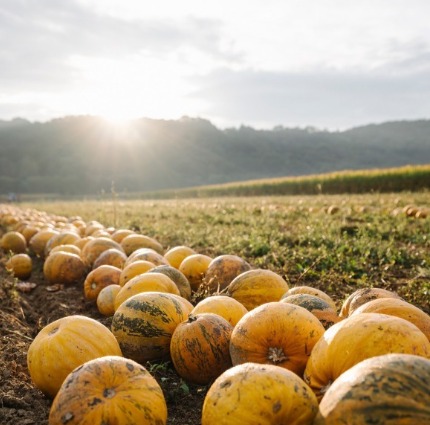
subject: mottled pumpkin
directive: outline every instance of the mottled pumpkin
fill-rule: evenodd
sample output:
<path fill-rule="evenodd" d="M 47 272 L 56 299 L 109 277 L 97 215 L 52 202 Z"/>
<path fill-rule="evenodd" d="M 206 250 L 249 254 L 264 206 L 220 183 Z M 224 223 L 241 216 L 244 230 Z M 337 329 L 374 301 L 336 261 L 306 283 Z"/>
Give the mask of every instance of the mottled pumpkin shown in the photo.
<path fill-rule="evenodd" d="M 190 284 L 184 274 L 174 267 L 166 265 L 160 265 L 148 270 L 148 273 L 161 273 L 165 275 L 171 279 L 175 283 L 179 290 L 181 296 L 189 300 L 191 299 L 191 288 Z"/>
<path fill-rule="evenodd" d="M 129 229 L 116 229 L 111 235 L 111 237 L 115 242 L 120 243 L 125 237 L 130 235 L 132 234 L 136 234 L 135 232 Z"/>
<path fill-rule="evenodd" d="M 337 311 L 336 303 L 334 301 L 330 296 L 323 291 L 319 290 L 319 289 L 304 285 L 305 286 L 296 286 L 289 289 L 281 298 L 283 298 L 287 297 L 291 295 L 302 294 L 307 294 L 319 297 L 325 301 L 331 306 L 334 311 Z"/>
<path fill-rule="evenodd" d="M 38 232 L 32 236 L 28 244 L 29 248 L 36 256 L 44 258 L 45 256 L 45 251 L 46 245 L 51 238 L 59 233 L 57 230 L 51 229 L 42 229 Z"/>
<path fill-rule="evenodd" d="M 240 274 L 231 282 L 227 289 L 227 294 L 245 306 L 249 311 L 262 304 L 270 302 L 279 301 L 284 293 L 289 289 L 287 282 L 278 274 L 270 270 L 262 269 L 253 269 Z"/>
<path fill-rule="evenodd" d="M 196 253 L 193 249 L 187 246 L 179 245 L 181 246 L 176 246 L 170 249 L 164 254 L 164 258 L 168 261 L 171 266 L 177 269 L 178 269 L 182 261 L 187 257 Z"/>
<path fill-rule="evenodd" d="M 80 235 L 75 232 L 63 230 L 60 233 L 50 238 L 45 247 L 45 256 L 48 256 L 51 250 L 56 247 L 60 245 L 71 245 L 73 244 L 80 239 L 81 239 Z"/>
<path fill-rule="evenodd" d="M 136 276 L 140 275 L 154 268 L 154 264 L 148 261 L 144 260 L 137 260 L 125 266 L 122 271 L 119 282 L 120 286 L 124 286 L 127 282 Z"/>
<path fill-rule="evenodd" d="M 203 254 L 194 254 L 185 258 L 181 263 L 179 267 L 179 271 L 182 272 L 189 281 L 192 291 L 197 292 L 203 283 L 204 277 L 209 266 L 213 258 Z"/>
<path fill-rule="evenodd" d="M 120 305 L 113 316 L 111 328 L 113 333 L 117 339 L 125 356 L 141 363 L 146 361 L 163 359 L 169 357 L 171 337 L 178 324 L 186 320 L 193 307 L 188 301 L 178 295 L 156 292 L 145 292 L 133 296 Z"/>
<path fill-rule="evenodd" d="M 153 249 L 149 248 L 140 248 L 135 251 L 131 254 L 129 256 L 125 264 L 125 267 L 134 262 L 138 260 L 142 260 L 150 262 L 154 264 L 154 266 L 163 265 L 169 265 L 168 261 L 159 253 Z"/>
<path fill-rule="evenodd" d="M 320 322 L 321 322 L 325 329 L 327 329 L 334 324 L 340 321 L 341 319 L 337 314 L 335 310 L 331 307 L 329 303 L 318 297 L 308 294 L 295 294 L 287 297 L 282 298 L 280 302 L 295 304 L 305 308 L 317 317 Z"/>
<path fill-rule="evenodd" d="M 100 291 L 97 297 L 96 301 L 97 307 L 100 313 L 106 316 L 112 316 L 115 311 L 115 299 L 118 293 L 121 288 L 121 286 L 117 284 L 113 284 L 105 287 Z"/>
<path fill-rule="evenodd" d="M 102 265 L 108 265 L 116 267 L 122 270 L 127 259 L 126 254 L 122 251 L 115 248 L 111 248 L 102 252 L 93 263 L 93 267 L 94 269 Z"/>
<path fill-rule="evenodd" d="M 342 318 L 350 316 L 354 310 L 358 308 L 362 305 L 366 303 L 375 299 L 382 298 L 395 298 L 402 299 L 397 293 L 381 288 L 363 288 L 358 290 L 353 293 L 343 302 L 340 314 Z"/>
<path fill-rule="evenodd" d="M 120 244 L 124 251 L 128 256 L 138 249 L 143 248 L 148 248 L 154 250 L 160 254 L 164 252 L 162 245 L 155 239 L 145 235 L 137 234 L 131 234 L 122 239 Z"/>
<path fill-rule="evenodd" d="M 25 253 L 27 248 L 27 243 L 25 237 L 20 233 L 16 231 L 9 231 L 4 234 L 0 240 L 0 245 L 2 249 L 6 252 L 11 252 L 15 254 L 21 253 Z"/>
<path fill-rule="evenodd" d="M 100 255 L 103 252 L 109 249 L 114 248 L 123 251 L 121 245 L 109 238 L 105 237 L 99 237 L 91 240 L 86 243 L 82 249 L 81 256 L 86 265 L 92 268 L 95 261 Z"/>
<path fill-rule="evenodd" d="M 15 277 L 23 280 L 29 278 L 32 272 L 32 260 L 30 256 L 26 254 L 23 253 L 19 254 L 15 254 L 9 258 L 5 265 L 6 269 Z"/>
<path fill-rule="evenodd" d="M 399 353 L 419 355 L 430 358 L 430 343 L 426 336 L 413 324 L 398 317 L 374 313 L 367 313 L 352 316 L 345 319 L 329 328 L 313 349 L 306 366 L 304 378 L 314 391 L 320 400 L 332 383 L 344 372 L 363 360 L 380 355 L 392 353 Z"/>
<path fill-rule="evenodd" d="M 265 364 L 272 364 L 286 368 L 301 376 L 304 370 L 312 349 L 324 333 L 324 328 L 318 319 L 311 313 L 302 307 L 291 304 L 278 302 L 264 304 L 246 313 L 234 328 L 230 343 L 230 352 L 233 365 L 249 362 Z"/>
<path fill-rule="evenodd" d="M 204 282 L 205 287 L 211 292 L 218 292 L 226 288 L 236 276 L 251 269 L 251 266 L 242 258 L 235 255 L 221 255 L 214 258 L 209 265 L 205 273 Z"/>
<path fill-rule="evenodd" d="M 318 410 L 318 403 L 316 397 L 302 379 L 292 372 L 283 368 L 273 365 L 264 365 L 252 363 L 245 363 L 229 369 L 216 379 L 206 394 L 202 411 L 202 425 L 279 425 L 283 424 L 294 425 L 311 425 Z"/>
<path fill-rule="evenodd" d="M 229 350 L 230 337 L 233 329 L 232 325 L 219 315 L 211 313 L 205 313 L 201 314 L 190 314 L 187 320 L 179 324 L 173 333 L 170 345 L 170 353 L 173 364 L 178 374 L 188 382 L 203 385 L 209 384 L 223 372 L 232 366 Z"/>
<path fill-rule="evenodd" d="M 430 424 L 430 360 L 418 356 L 407 354 L 387 354 L 362 361 L 339 376 L 325 394 L 320 404 L 318 413 L 314 425 L 365 425 L 369 424 L 382 425 L 407 425 Z"/>
<path fill-rule="evenodd" d="M 102 289 L 110 285 L 118 285 L 121 273 L 121 269 L 113 266 L 107 265 L 102 265 L 95 269 L 90 272 L 87 276 L 84 282 L 84 295 L 86 299 L 91 300 L 96 300 L 98 295 Z"/>
<path fill-rule="evenodd" d="M 230 297 L 223 295 L 214 295 L 206 298 L 200 301 L 193 309 L 191 314 L 212 313 L 217 314 L 225 319 L 234 327 L 238 322 L 248 311 L 243 305 L 236 300 Z"/>
<path fill-rule="evenodd" d="M 81 249 L 77 246 L 73 244 L 62 244 L 54 247 L 49 251 L 48 255 L 50 255 L 56 252 L 61 251 L 72 253 L 78 255 L 79 257 L 81 253 Z"/>
<path fill-rule="evenodd" d="M 54 397 L 68 374 L 79 365 L 98 357 L 109 355 L 122 355 L 118 342 L 108 328 L 95 320 L 84 316 L 72 315 L 57 320 L 44 327 L 38 334 L 30 345 L 27 355 L 27 362 L 30 375 L 34 385 L 47 395 Z"/>
<path fill-rule="evenodd" d="M 43 267 L 43 272 L 46 280 L 51 284 L 64 284 L 68 285 L 80 283 L 84 278 L 86 276 L 87 268 L 83 261 L 78 255 L 62 251 L 58 251 L 48 256 L 45 261 Z"/>
<path fill-rule="evenodd" d="M 85 363 L 68 375 L 54 400 L 50 410 L 49 425 L 83 425 L 106 424 L 126 425 L 133 424 L 147 424 L 162 425 L 167 423 L 167 405 L 161 387 L 145 368 L 132 360 L 116 356 L 105 356 Z"/>
<path fill-rule="evenodd" d="M 166 275 L 159 273 L 145 273 L 134 277 L 130 280 L 121 288 L 116 297 L 114 302 L 115 310 L 125 301 L 134 295 L 145 292 L 159 292 L 170 293 L 180 295 L 179 290 L 173 281 Z"/>

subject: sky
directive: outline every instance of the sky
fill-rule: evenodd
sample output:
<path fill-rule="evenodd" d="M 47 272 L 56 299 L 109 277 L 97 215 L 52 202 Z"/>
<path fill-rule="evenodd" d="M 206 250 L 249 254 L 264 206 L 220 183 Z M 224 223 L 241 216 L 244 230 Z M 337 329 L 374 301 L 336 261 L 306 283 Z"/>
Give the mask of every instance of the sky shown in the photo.
<path fill-rule="evenodd" d="M 256 128 L 291 127 L 315 127 L 321 129 L 338 130 L 384 121 L 430 119 L 430 0 L 220 0 L 213 2 L 196 0 L 0 0 L 0 120 L 20 117 L 35 121 L 45 121 L 66 115 L 99 115 L 115 121 L 145 117 L 159 119 L 178 119 L 183 116 L 206 118 L 220 128 L 246 125 Z"/>

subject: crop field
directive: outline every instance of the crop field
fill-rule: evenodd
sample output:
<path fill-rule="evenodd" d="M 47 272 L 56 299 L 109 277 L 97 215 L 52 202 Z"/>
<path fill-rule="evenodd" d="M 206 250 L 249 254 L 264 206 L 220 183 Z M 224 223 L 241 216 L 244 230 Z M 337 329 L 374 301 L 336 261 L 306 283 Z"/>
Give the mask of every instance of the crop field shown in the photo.
<path fill-rule="evenodd" d="M 212 258 L 225 254 L 234 254 L 246 260 L 252 268 L 267 269 L 281 275 L 290 287 L 306 285 L 325 291 L 335 302 L 339 314 L 343 301 L 357 289 L 369 287 L 383 288 L 395 292 L 405 300 L 430 315 L 430 191 L 377 194 L 292 196 L 278 197 L 239 197 L 157 200 L 120 200 L 61 202 L 36 202 L 13 205 L 21 210 L 32 209 L 66 217 L 80 217 L 84 222 L 97 221 L 107 228 L 129 229 L 157 240 L 166 251 L 173 247 L 183 245 Z M 5 265 L 10 253 L 1 253 L 0 274 L 1 353 L 0 366 L 0 424 L 47 424 L 51 400 L 34 387 L 28 373 L 26 356 L 29 345 L 43 327 L 58 318 L 73 314 L 81 314 L 95 319 L 110 327 L 112 318 L 100 315 L 95 302 L 84 299 L 82 284 L 65 285 L 51 292 L 42 272 L 43 260 L 33 256 L 33 273 L 25 282 L 35 283 L 34 289 L 21 284 L 6 271 Z M 170 359 L 144 364 L 162 388 L 168 409 L 168 424 L 196 425 L 200 423 L 203 401 L 210 385 L 195 385 L 178 376 Z M 209 294 L 203 291 L 192 293 L 191 303 L 195 304 Z M 0 230 L 0 235 L 12 229 L 4 226 Z M 2 204 L 0 209 L 10 206 Z"/>

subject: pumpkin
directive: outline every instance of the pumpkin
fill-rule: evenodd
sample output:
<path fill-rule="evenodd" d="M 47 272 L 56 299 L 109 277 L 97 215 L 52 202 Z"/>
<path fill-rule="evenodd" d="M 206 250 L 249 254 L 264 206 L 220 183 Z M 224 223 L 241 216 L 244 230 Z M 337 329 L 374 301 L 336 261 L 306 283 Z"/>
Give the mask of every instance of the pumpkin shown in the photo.
<path fill-rule="evenodd" d="M 35 234 L 39 232 L 40 228 L 40 227 L 33 225 L 29 224 L 25 226 L 20 233 L 23 235 L 26 240 L 28 246 L 30 240 Z"/>
<path fill-rule="evenodd" d="M 161 265 L 153 268 L 148 271 L 148 273 L 160 273 L 165 275 L 171 279 L 175 283 L 178 288 L 180 295 L 190 301 L 191 295 L 191 288 L 189 283 L 187 279 L 184 274 L 177 269 L 172 266 Z"/>
<path fill-rule="evenodd" d="M 50 255 L 55 252 L 62 251 L 69 252 L 78 255 L 79 257 L 81 253 L 81 249 L 75 245 L 71 244 L 65 244 L 63 245 L 58 245 L 53 248 L 50 250 L 48 255 Z"/>
<path fill-rule="evenodd" d="M 96 300 L 99 293 L 104 287 L 111 285 L 118 285 L 121 272 L 121 269 L 113 266 L 107 265 L 102 265 L 95 269 L 90 272 L 87 276 L 84 282 L 84 295 L 86 299 L 91 300 Z"/>
<path fill-rule="evenodd" d="M 114 304 L 116 310 L 121 304 L 132 296 L 144 292 L 162 292 L 180 295 L 179 290 L 173 281 L 166 275 L 159 273 L 145 273 L 134 277 L 130 280 L 121 288 L 116 297 Z"/>
<path fill-rule="evenodd" d="M 122 247 L 116 242 L 109 238 L 105 237 L 98 237 L 100 238 L 95 238 L 87 242 L 82 249 L 81 256 L 83 260 L 87 266 L 92 267 L 95 260 L 99 257 L 101 253 L 109 249 L 114 248 L 123 251 Z"/>
<path fill-rule="evenodd" d="M 5 233 L 2 237 L 0 241 L 1 248 L 8 253 L 10 251 L 15 254 L 21 253 L 25 253 L 27 248 L 27 243 L 25 237 L 20 233 L 16 231 L 10 231 Z"/>
<path fill-rule="evenodd" d="M 283 367 L 301 375 L 304 370 L 312 349 L 324 333 L 324 328 L 317 318 L 311 313 L 302 307 L 291 304 L 276 302 L 270 302 L 262 305 L 248 312 L 239 320 L 232 333 L 230 344 L 230 353 L 233 365 L 249 362 L 265 364 L 272 364 Z"/>
<path fill-rule="evenodd" d="M 372 300 L 379 298 L 395 298 L 402 299 L 397 293 L 387 290 L 380 288 L 363 288 L 358 290 L 353 293 L 343 302 L 340 314 L 341 318 L 347 317 L 352 314 L 352 312 L 363 304 Z"/>
<path fill-rule="evenodd" d="M 417 326 L 427 337 L 430 341 L 430 316 L 417 307 L 403 300 L 395 298 L 380 298 L 367 302 L 352 312 L 352 316 L 364 313 L 380 313 L 399 317 L 407 320 Z"/>
<path fill-rule="evenodd" d="M 97 307 L 100 313 L 106 316 L 112 316 L 115 311 L 115 307 L 114 302 L 116 297 L 118 293 L 122 286 L 116 284 L 112 284 L 103 288 L 99 293 L 96 300 Z"/>
<path fill-rule="evenodd" d="M 314 425 L 362 425 L 366 424 L 407 425 L 430 424 L 430 360 L 418 356 L 407 354 L 387 354 L 380 356 L 369 358 L 357 364 L 339 376 L 324 395 L 319 407 L 319 412 L 315 419 Z"/>
<path fill-rule="evenodd" d="M 48 256 L 43 265 L 43 272 L 46 280 L 51 284 L 64 284 L 69 285 L 78 283 L 82 281 L 86 275 L 87 269 L 83 261 L 78 255 L 62 251 L 58 251 Z"/>
<path fill-rule="evenodd" d="M 57 234 L 50 238 L 45 247 L 45 256 L 48 256 L 51 250 L 55 247 L 60 245 L 73 244 L 80 239 L 80 237 L 77 233 L 70 231 L 62 231 L 58 234 Z"/>
<path fill-rule="evenodd" d="M 148 261 L 154 264 L 155 266 L 160 265 L 169 265 L 168 261 L 159 253 L 154 250 L 150 248 L 140 248 L 135 251 L 131 254 L 129 256 L 124 266 L 126 266 L 135 261 L 139 260 L 143 260 Z"/>
<path fill-rule="evenodd" d="M 84 232 L 84 236 L 93 236 L 93 235 L 96 231 L 103 230 L 104 230 L 104 226 L 102 224 L 95 220 L 89 221 L 86 225 Z"/>
<path fill-rule="evenodd" d="M 186 257 L 197 253 L 191 248 L 186 246 L 176 246 L 170 249 L 164 254 L 164 258 L 168 261 L 171 266 L 177 269 L 178 269 L 181 263 Z"/>
<path fill-rule="evenodd" d="M 222 317 L 226 320 L 234 327 L 237 323 L 248 311 L 243 305 L 234 299 L 230 297 L 223 295 L 214 295 L 206 298 L 200 301 L 192 310 L 191 314 L 212 313 L 217 314 Z"/>
<path fill-rule="evenodd" d="M 106 355 L 122 355 L 118 342 L 108 328 L 95 320 L 81 315 L 71 315 L 57 320 L 45 326 L 37 335 L 29 347 L 27 355 L 27 361 L 29 373 L 34 385 L 47 395 L 54 397 L 66 377 L 73 369 L 89 360 Z"/>
<path fill-rule="evenodd" d="M 192 305 L 186 300 L 180 296 L 168 293 L 152 292 L 144 292 L 133 296 L 121 304 L 116 311 L 112 319 L 111 329 L 118 341 L 125 356 L 141 363 L 146 361 L 163 359 L 169 357 L 171 337 L 178 324 L 185 321 L 192 309 Z"/>
<path fill-rule="evenodd" d="M 287 297 L 291 295 L 302 294 L 307 294 L 319 297 L 325 301 L 331 306 L 334 311 L 338 311 L 335 303 L 333 299 L 327 294 L 319 289 L 308 286 L 296 286 L 291 288 L 280 298 L 284 298 Z"/>
<path fill-rule="evenodd" d="M 137 260 L 127 265 L 125 265 L 121 273 L 119 282 L 120 286 L 123 286 L 130 280 L 134 277 L 144 273 L 154 268 L 154 264 L 148 261 L 142 260 Z"/>
<path fill-rule="evenodd" d="M 119 425 L 134 424 L 167 424 L 167 405 L 161 387 L 145 368 L 132 360 L 116 356 L 105 356 L 87 362 L 69 374 L 54 400 L 50 410 L 49 419 L 49 425 L 74 425 L 115 424 Z"/>
<path fill-rule="evenodd" d="M 347 318 L 329 328 L 315 346 L 309 358 L 304 374 L 304 378 L 314 391 L 320 400 L 331 384 L 344 372 L 363 360 L 380 355 L 392 353 L 400 353 L 420 355 L 426 357 L 430 357 L 430 342 L 426 337 L 415 325 L 398 317 L 375 313 L 368 313 L 352 316 Z"/>
<path fill-rule="evenodd" d="M 190 284 L 192 291 L 196 292 L 203 283 L 203 280 L 208 267 L 212 260 L 212 258 L 206 255 L 200 254 L 193 254 L 186 257 L 181 263 L 179 267 L 179 271 L 184 274 Z"/>
<path fill-rule="evenodd" d="M 20 254 L 16 254 L 9 258 L 5 265 L 6 269 L 11 272 L 14 277 L 21 279 L 25 279 L 29 278 L 32 272 L 32 260 L 30 256 L 26 254 L 22 253 Z"/>
<path fill-rule="evenodd" d="M 249 310 L 250 310 L 262 304 L 270 302 L 279 301 L 284 293 L 288 290 L 289 287 L 286 281 L 279 275 L 271 270 L 259 269 L 254 269 L 242 273 L 233 279 L 227 289 L 227 294 L 241 303 Z"/>
<path fill-rule="evenodd" d="M 161 244 L 156 240 L 148 236 L 139 234 L 131 234 L 122 239 L 121 246 L 126 254 L 129 255 L 138 249 L 143 248 L 147 248 L 152 249 L 161 254 L 163 253 L 163 248 Z"/>
<path fill-rule="evenodd" d="M 102 265 L 108 265 L 116 267 L 122 270 L 127 259 L 126 254 L 122 251 L 121 251 L 116 248 L 111 248 L 102 252 L 93 263 L 93 267 L 94 269 Z"/>
<path fill-rule="evenodd" d="M 311 389 L 304 383 L 302 379 L 292 372 L 283 368 L 273 365 L 264 365 L 252 363 L 245 363 L 229 369 L 216 379 L 209 389 L 204 400 L 202 412 L 202 425 L 278 425 L 282 424 L 297 425 L 311 425 L 318 410 L 318 403 Z"/>
<path fill-rule="evenodd" d="M 94 237 L 90 236 L 85 236 L 87 237 L 83 237 L 79 240 L 74 243 L 74 245 L 81 249 L 81 253 L 86 244 L 90 241 L 95 239 Z"/>
<path fill-rule="evenodd" d="M 178 325 L 172 335 L 170 346 L 170 353 L 173 364 L 178 374 L 187 381 L 195 384 L 206 385 L 210 383 L 223 372 L 232 366 L 229 350 L 230 337 L 233 329 L 232 325 L 219 315 L 211 313 L 204 313 L 202 314 L 190 314 L 187 320 Z"/>
<path fill-rule="evenodd" d="M 31 251 L 37 256 L 43 258 L 45 255 L 45 251 L 46 245 L 51 238 L 59 233 L 57 230 L 51 229 L 42 229 L 38 232 L 32 236 L 28 244 Z"/>
<path fill-rule="evenodd" d="M 117 229 L 112 233 L 111 237 L 115 242 L 120 243 L 125 237 L 135 233 L 135 232 L 129 229 Z"/>
<path fill-rule="evenodd" d="M 206 271 L 204 279 L 204 284 L 210 292 L 219 292 L 227 287 L 234 278 L 242 273 L 251 269 L 251 266 L 243 259 L 235 255 L 220 255 L 211 261 Z"/>
<path fill-rule="evenodd" d="M 308 294 L 295 294 L 281 299 L 280 302 L 295 304 L 305 308 L 317 317 L 320 322 L 321 322 L 325 329 L 327 329 L 334 324 L 340 321 L 341 319 L 336 313 L 333 309 L 329 303 L 318 297 Z"/>

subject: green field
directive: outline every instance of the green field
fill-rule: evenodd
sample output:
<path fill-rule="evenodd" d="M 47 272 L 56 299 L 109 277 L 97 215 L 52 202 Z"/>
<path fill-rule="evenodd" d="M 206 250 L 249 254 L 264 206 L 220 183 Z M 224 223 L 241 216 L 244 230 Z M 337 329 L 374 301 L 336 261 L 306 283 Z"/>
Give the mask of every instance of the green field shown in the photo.
<path fill-rule="evenodd" d="M 329 293 L 340 305 L 346 296 L 358 288 L 365 286 L 381 287 L 398 292 L 402 297 L 430 313 L 430 218 L 408 218 L 403 210 L 406 205 L 414 205 L 427 213 L 430 205 L 430 192 L 406 192 L 397 194 L 329 195 L 274 197 L 220 198 L 172 200 L 57 202 L 27 203 L 20 205 L 67 216 L 80 216 L 85 220 L 99 220 L 103 225 L 119 228 L 130 228 L 155 238 L 167 249 L 176 245 L 188 245 L 198 252 L 214 257 L 221 254 L 235 254 L 243 257 L 255 267 L 271 269 L 283 275 L 290 285 L 308 285 L 317 287 Z M 335 205 L 335 213 L 331 214 L 326 210 Z"/>

